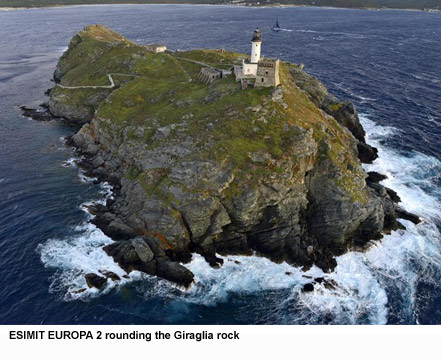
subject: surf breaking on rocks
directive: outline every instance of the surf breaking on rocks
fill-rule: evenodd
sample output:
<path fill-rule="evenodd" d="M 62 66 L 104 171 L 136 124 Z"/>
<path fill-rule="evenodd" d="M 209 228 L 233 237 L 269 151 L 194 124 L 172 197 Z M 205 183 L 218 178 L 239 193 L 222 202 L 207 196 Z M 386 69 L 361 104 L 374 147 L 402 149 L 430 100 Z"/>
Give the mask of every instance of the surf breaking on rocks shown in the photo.
<path fill-rule="evenodd" d="M 112 273 L 118 275 L 119 281 L 108 281 L 101 293 L 107 293 L 114 287 L 142 277 L 136 270 L 129 275 L 114 262 L 104 251 L 102 247 L 114 242 L 94 225 L 89 222 L 93 217 L 88 209 L 92 204 L 104 204 L 112 195 L 112 187 L 106 183 L 101 183 L 99 194 L 101 198 L 82 203 L 79 208 L 85 213 L 85 221 L 69 230 L 70 234 L 64 238 L 53 238 L 38 246 L 37 251 L 40 255 L 41 260 L 46 267 L 57 269 L 51 280 L 50 292 L 61 294 L 64 300 L 68 301 L 80 299 L 85 300 L 99 295 L 100 291 L 87 285 L 84 275 L 88 273 L 108 274 Z M 83 183 L 91 183 L 95 180 L 86 176 L 82 170 L 78 168 L 78 176 Z M 75 167 L 80 158 L 70 158 L 61 165 L 67 167 Z"/>
<path fill-rule="evenodd" d="M 418 323 L 417 287 L 423 276 L 425 281 L 430 281 L 441 273 L 441 251 L 439 243 L 441 236 L 439 230 L 441 207 L 439 190 L 431 183 L 431 177 L 441 170 L 441 164 L 437 159 L 420 153 L 402 154 L 395 150 L 383 145 L 383 141 L 400 133 L 398 129 L 377 125 L 366 116 L 360 116 L 370 143 L 379 149 L 379 158 L 371 165 L 366 165 L 366 170 L 379 172 L 388 176 L 384 184 L 396 191 L 401 198 L 404 207 L 422 217 L 425 223 L 417 225 L 405 220 L 399 220 L 408 228 L 385 236 L 381 241 L 372 242 L 370 249 L 365 252 L 350 252 L 337 258 L 337 266 L 334 272 L 327 274 L 315 266 L 306 272 L 285 263 L 277 264 L 267 259 L 255 256 L 226 256 L 222 267 L 218 269 L 211 268 L 200 255 L 194 255 L 192 261 L 186 265 L 195 275 L 195 283 L 187 292 L 166 281 L 136 272 L 130 274 L 130 278 L 124 278 L 124 271 L 102 250 L 102 246 L 113 241 L 88 221 L 92 216 L 86 211 L 86 221 L 74 229 L 74 235 L 64 239 L 50 239 L 39 247 L 41 259 L 46 266 L 56 268 L 57 272 L 53 275 L 51 291 L 62 293 L 65 300 L 86 299 L 106 293 L 117 284 L 109 281 L 103 292 L 86 288 L 84 273 L 106 270 L 114 272 L 122 278 L 121 285 L 134 280 L 142 279 L 148 288 L 143 290 L 146 298 L 158 297 L 170 300 L 210 306 L 234 300 L 238 296 L 252 296 L 260 293 L 265 295 L 265 304 L 257 302 L 253 307 L 261 323 L 289 323 L 384 324 L 392 316 L 403 322 Z M 303 292 L 304 285 L 318 278 L 327 282 L 315 282 L 312 292 Z M 101 192 L 104 197 L 111 195 L 108 187 Z M 398 299 L 395 306 L 390 305 L 390 298 Z"/>

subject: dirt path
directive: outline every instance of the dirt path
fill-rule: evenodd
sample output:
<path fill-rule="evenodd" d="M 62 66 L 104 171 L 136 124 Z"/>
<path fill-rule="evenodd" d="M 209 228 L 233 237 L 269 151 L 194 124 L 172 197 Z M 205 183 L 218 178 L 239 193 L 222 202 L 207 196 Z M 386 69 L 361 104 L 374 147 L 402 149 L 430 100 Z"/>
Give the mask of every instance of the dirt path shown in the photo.
<path fill-rule="evenodd" d="M 118 73 L 113 73 L 111 74 L 107 74 L 108 79 L 110 83 L 110 85 L 99 85 L 91 86 L 93 85 L 75 86 L 68 86 L 59 84 L 55 85 L 57 86 L 64 89 L 110 89 L 115 88 L 116 85 L 112 76 L 113 75 L 137 77 L 143 77 L 137 75 Z"/>
<path fill-rule="evenodd" d="M 220 71 L 224 71 L 227 69 L 223 69 L 217 68 L 214 66 L 207 64 L 203 62 L 198 61 L 189 59 L 183 57 L 173 56 L 177 59 L 178 59 L 190 62 L 196 64 L 206 67 L 214 68 L 216 70 Z M 227 65 L 234 67 L 233 66 L 235 65 L 231 64 L 224 64 Z"/>
<path fill-rule="evenodd" d="M 112 75 L 126 76 L 137 77 L 141 77 L 143 76 L 129 74 L 117 73 L 112 73 L 107 75 L 110 85 L 92 85 L 74 86 L 70 86 L 58 84 L 55 85 L 64 89 L 112 89 L 116 86 Z M 213 68 L 219 71 L 225 71 L 225 69 L 219 69 L 208 64 L 201 62 L 177 56 L 172 56 L 176 59 L 182 60 L 197 64 L 202 66 L 209 67 Z M 191 80 L 192 78 L 188 72 L 183 68 L 181 64 L 177 60 L 177 64 L 187 78 Z"/>

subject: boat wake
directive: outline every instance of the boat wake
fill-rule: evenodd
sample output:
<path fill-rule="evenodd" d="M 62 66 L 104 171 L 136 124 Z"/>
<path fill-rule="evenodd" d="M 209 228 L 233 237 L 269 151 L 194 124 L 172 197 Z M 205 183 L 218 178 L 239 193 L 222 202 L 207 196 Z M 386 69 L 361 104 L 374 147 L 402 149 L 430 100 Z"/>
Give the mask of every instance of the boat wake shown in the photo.
<path fill-rule="evenodd" d="M 276 32 L 283 31 L 287 32 L 291 32 L 294 30 L 288 29 L 287 29 L 280 27 L 278 20 L 277 19 L 275 25 L 270 29 Z"/>

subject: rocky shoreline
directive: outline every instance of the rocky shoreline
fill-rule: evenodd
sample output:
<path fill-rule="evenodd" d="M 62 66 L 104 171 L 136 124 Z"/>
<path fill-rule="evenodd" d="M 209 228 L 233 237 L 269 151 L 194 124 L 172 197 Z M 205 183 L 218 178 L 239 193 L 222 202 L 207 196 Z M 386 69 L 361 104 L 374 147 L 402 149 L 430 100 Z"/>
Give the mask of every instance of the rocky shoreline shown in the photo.
<path fill-rule="evenodd" d="M 136 270 L 163 278 L 185 287 L 189 287 L 193 281 L 193 274 L 181 264 L 190 261 L 192 251 L 200 253 L 212 267 L 222 267 L 223 260 L 216 256 L 216 252 L 195 247 L 186 253 L 174 253 L 165 247 L 160 237 L 140 235 L 122 220 L 117 204 L 124 201 L 124 195 L 121 191 L 121 179 L 116 171 L 108 171 L 109 166 L 103 158 L 93 139 L 86 139 L 79 133 L 67 138 L 67 146 L 73 146 L 82 157 L 82 161 L 77 164 L 85 173 L 89 177 L 97 179 L 96 183 L 109 183 L 113 189 L 113 197 L 104 205 L 96 204 L 89 208 L 90 213 L 94 216 L 91 222 L 116 242 L 103 248 L 127 273 Z M 394 190 L 385 187 L 379 183 L 387 178 L 385 175 L 370 171 L 366 180 L 367 185 L 382 199 L 385 212 L 384 225 L 381 233 L 389 233 L 394 230 L 406 228 L 396 219 L 401 218 L 417 224 L 421 222 L 418 217 L 404 210 L 398 204 L 402 201 Z M 377 157 L 377 150 L 366 143 L 364 137 L 364 131 L 360 123 L 355 109 L 351 103 L 347 103 L 336 117 L 347 123 L 360 138 L 358 146 L 360 161 L 366 163 L 372 163 Z M 332 271 L 336 265 L 335 257 L 349 250 L 363 251 L 368 242 L 382 238 L 380 231 L 374 236 L 369 232 L 360 232 L 357 239 L 348 247 L 330 249 L 329 253 L 321 253 L 322 258 L 315 256 L 314 263 L 326 271 Z M 253 255 L 257 254 L 265 256 L 276 262 L 286 260 L 270 253 L 263 254 L 248 244 L 239 243 L 229 247 L 215 249 L 223 255 Z M 100 288 L 104 286 L 106 277 L 118 282 L 119 280 L 102 274 L 85 274 L 89 286 Z M 54 116 L 48 111 L 42 118 L 40 110 L 37 114 L 37 120 L 45 120 Z M 294 264 L 304 266 L 306 270 L 313 264 L 310 260 L 303 263 Z M 318 281 L 314 278 L 303 291 L 311 291 L 311 286 Z M 28 117 L 30 109 L 26 109 Z M 324 280 L 319 277 L 319 282 Z"/>
<path fill-rule="evenodd" d="M 385 178 L 382 174 L 364 172 L 360 163 L 370 163 L 377 158 L 377 150 L 366 143 L 365 134 L 353 104 L 340 101 L 328 92 L 322 84 L 297 67 L 288 64 L 283 85 L 260 97 L 260 104 L 244 108 L 226 108 L 223 121 L 246 114 L 252 118 L 253 130 L 268 127 L 262 138 L 269 142 L 280 135 L 284 140 L 283 153 L 279 155 L 262 150 L 247 152 L 245 165 L 238 169 L 233 166 L 234 151 L 221 161 L 205 155 L 205 148 L 215 148 L 220 141 L 213 138 L 213 129 L 218 125 L 204 114 L 199 121 L 200 134 L 179 127 L 189 127 L 197 117 L 187 108 L 194 105 L 195 100 L 184 99 L 177 101 L 174 92 L 148 99 L 152 105 L 162 101 L 181 116 L 179 121 L 166 126 L 160 125 L 157 117 L 152 117 L 133 130 L 128 126 L 117 134 L 114 120 L 106 115 L 100 104 L 116 102 L 109 89 L 88 98 L 87 107 L 80 103 L 67 103 L 65 94 L 55 87 L 50 93 L 47 113 L 24 108 L 24 115 L 46 120 L 54 116 L 83 126 L 79 131 L 68 139 L 68 145 L 74 146 L 83 158 L 79 165 L 89 176 L 112 185 L 114 194 L 105 205 L 94 205 L 89 210 L 94 216 L 92 222 L 115 242 L 103 248 L 127 273 L 136 270 L 163 278 L 188 288 L 194 280 L 193 274 L 183 265 L 191 260 L 192 253 L 200 253 L 212 267 L 221 267 L 223 260 L 216 255 L 251 255 L 264 256 L 275 262 L 284 262 L 307 269 L 314 265 L 331 272 L 336 266 L 335 257 L 351 250 L 362 250 L 372 240 L 380 239 L 382 235 L 404 227 L 396 219 L 401 218 L 418 223 L 419 219 L 398 206 L 400 199 L 394 191 L 379 184 Z M 292 93 L 309 111 L 302 116 L 321 119 L 313 130 L 283 120 L 286 111 L 297 111 L 289 102 Z M 75 37 L 58 64 L 54 77 L 56 84 L 60 84 L 72 68 L 68 57 L 84 43 L 84 33 L 81 38 Z M 230 93 L 211 86 L 196 106 L 211 106 L 236 89 L 228 83 Z M 118 281 L 114 274 L 86 274 L 87 285 L 100 288 L 108 281 Z M 279 127 L 269 137 L 270 117 Z M 124 97 L 123 106 L 130 109 L 136 105 Z M 123 41 L 117 35 L 105 33 L 114 41 Z M 115 92 L 120 96 L 126 85 L 122 84 Z M 138 139 L 149 132 L 147 143 Z M 163 55 L 163 62 L 168 61 L 171 55 Z M 236 96 L 248 96 L 245 92 Z"/>
<path fill-rule="evenodd" d="M 95 184 L 106 183 L 111 184 L 113 191 L 112 198 L 107 200 L 106 205 L 96 204 L 90 206 L 88 210 L 93 216 L 92 223 L 116 242 L 103 248 L 127 273 L 136 270 L 161 277 L 186 287 L 190 286 L 193 281 L 193 274 L 178 262 L 191 261 L 191 253 L 176 255 L 166 249 L 162 243 L 153 236 L 138 236 L 135 230 L 128 226 L 118 217 L 118 213 L 114 206 L 115 200 L 124 196 L 121 192 L 121 183 L 117 174 L 104 170 L 108 167 L 98 153 L 94 143 L 85 141 L 81 135 L 74 135 L 67 138 L 66 145 L 74 147 L 82 159 L 78 164 L 88 177 L 96 178 Z M 385 218 L 384 233 L 399 229 L 405 229 L 403 225 L 396 220 L 402 218 L 417 224 L 421 221 L 418 217 L 402 209 L 398 204 L 401 200 L 395 191 L 379 184 L 383 180 L 388 179 L 385 175 L 370 171 L 366 180 L 367 185 L 383 198 L 390 214 Z M 44 106 L 38 110 L 22 106 L 23 116 L 30 117 L 38 121 L 64 120 L 70 122 L 69 119 L 55 116 Z M 86 274 L 85 278 L 89 287 L 102 288 L 106 283 L 106 278 L 116 282 L 120 280 L 116 274 L 109 272 L 100 274 Z M 377 150 L 365 142 L 363 134 L 363 140 L 359 142 L 358 147 L 361 161 L 366 163 L 370 163 L 377 158 Z M 324 267 L 331 271 L 335 265 L 334 256 L 340 255 L 350 249 L 334 249 L 335 253 L 325 254 L 328 258 Z M 236 254 L 251 255 L 255 253 L 255 249 L 245 246 L 240 246 L 234 250 L 225 252 L 223 254 Z M 210 253 L 201 252 L 212 267 L 222 266 L 223 260 Z M 374 239 L 369 236 L 355 241 L 352 250 L 362 250 L 369 241 Z M 353 119 L 357 119 L 352 103 L 347 103 L 347 110 Z M 305 285 L 304 292 L 312 291 L 316 279 L 313 279 L 310 284 Z M 355 121 L 356 128 L 364 133 L 359 122 Z M 324 281 L 320 277 L 319 282 Z M 378 235 L 377 239 L 382 236 Z"/>

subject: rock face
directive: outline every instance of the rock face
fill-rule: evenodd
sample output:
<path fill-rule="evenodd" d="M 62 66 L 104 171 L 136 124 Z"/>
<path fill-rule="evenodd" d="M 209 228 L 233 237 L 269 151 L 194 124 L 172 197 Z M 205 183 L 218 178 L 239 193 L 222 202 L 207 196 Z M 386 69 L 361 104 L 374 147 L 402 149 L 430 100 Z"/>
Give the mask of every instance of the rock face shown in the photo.
<path fill-rule="evenodd" d="M 297 68 L 291 69 L 296 85 L 307 93 L 312 102 L 328 114 L 334 117 L 339 123 L 350 131 L 357 141 L 358 156 L 363 163 L 371 163 L 378 157 L 377 153 L 378 153 L 377 149 L 372 147 L 365 142 L 365 132 L 359 120 L 357 112 L 353 104 L 349 102 L 340 102 L 334 95 L 329 94 L 325 86 L 312 77 Z"/>
<path fill-rule="evenodd" d="M 381 238 L 381 234 L 401 227 L 396 219 L 399 214 L 411 218 L 396 206 L 389 190 L 378 184 L 378 176 L 367 182 L 361 162 L 372 162 L 376 157 L 376 150 L 365 143 L 365 134 L 353 105 L 339 102 L 323 85 L 292 64 L 281 63 L 281 85 L 276 89 L 249 89 L 242 91 L 232 79 L 220 79 L 207 86 L 196 81 L 201 66 L 182 58 L 217 63 L 238 61 L 240 54 L 204 50 L 172 54 L 153 54 L 101 26 L 87 28 L 74 38 L 60 61 L 54 76 L 57 82 L 72 86 L 89 82 L 104 83 L 108 73 L 127 74 L 120 77 L 116 89 L 95 89 L 95 96 L 85 102 L 81 89 L 67 91 L 56 86 L 51 92 L 50 112 L 84 125 L 70 140 L 87 159 L 83 165 L 90 174 L 114 185 L 114 198 L 95 210 L 94 223 L 116 241 L 104 248 L 125 271 L 139 270 L 187 286 L 193 282 L 193 274 L 181 264 L 190 260 L 193 252 L 201 253 L 212 266 L 221 266 L 223 261 L 215 255 L 256 253 L 277 262 L 283 261 L 308 268 L 314 264 L 329 272 L 336 266 L 334 257 L 350 249 L 361 248 L 370 240 Z"/>

